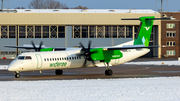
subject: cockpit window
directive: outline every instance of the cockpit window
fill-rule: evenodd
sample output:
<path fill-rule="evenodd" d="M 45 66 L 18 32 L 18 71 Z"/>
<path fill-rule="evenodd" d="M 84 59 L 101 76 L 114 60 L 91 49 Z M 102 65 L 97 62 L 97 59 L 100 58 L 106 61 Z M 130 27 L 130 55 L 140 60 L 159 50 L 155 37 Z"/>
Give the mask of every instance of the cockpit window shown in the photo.
<path fill-rule="evenodd" d="M 19 56 L 18 59 L 21 60 L 25 60 L 23 59 L 27 60 L 32 59 L 31 56 Z"/>
<path fill-rule="evenodd" d="M 18 59 L 20 60 L 24 60 L 25 56 L 19 56 Z"/>
<path fill-rule="evenodd" d="M 25 60 L 30 59 L 32 59 L 31 56 L 27 56 L 26 55 Z"/>

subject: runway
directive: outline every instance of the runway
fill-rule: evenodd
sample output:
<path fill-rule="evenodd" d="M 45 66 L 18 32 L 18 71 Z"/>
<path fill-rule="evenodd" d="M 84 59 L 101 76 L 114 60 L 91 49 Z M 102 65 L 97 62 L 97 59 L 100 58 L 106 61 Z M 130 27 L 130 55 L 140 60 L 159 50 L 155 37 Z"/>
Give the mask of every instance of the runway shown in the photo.
<path fill-rule="evenodd" d="M 46 80 L 68 80 L 87 79 L 103 79 L 122 78 L 138 78 L 157 77 L 163 77 L 176 76 L 180 76 L 180 67 L 178 66 L 163 66 L 145 65 L 126 65 L 122 64 L 124 65 L 112 66 L 111 68 L 113 71 L 113 75 L 111 76 L 107 76 L 104 74 L 105 70 L 105 67 L 82 68 L 74 69 L 63 70 L 63 75 L 55 75 L 55 71 L 54 70 L 46 71 L 42 71 L 42 73 L 39 73 L 39 71 L 31 72 L 20 72 L 20 78 L 16 78 L 14 77 L 14 73 L 4 70 L 1 70 L 0 73 L 0 81 L 27 81 Z"/>

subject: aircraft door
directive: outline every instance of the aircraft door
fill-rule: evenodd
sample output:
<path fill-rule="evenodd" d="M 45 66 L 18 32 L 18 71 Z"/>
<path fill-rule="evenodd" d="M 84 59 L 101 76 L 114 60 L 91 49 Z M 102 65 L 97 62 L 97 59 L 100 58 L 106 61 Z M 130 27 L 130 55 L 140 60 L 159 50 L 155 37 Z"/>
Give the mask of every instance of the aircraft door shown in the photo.
<path fill-rule="evenodd" d="M 43 65 L 42 61 L 43 63 L 42 58 L 40 54 L 35 54 L 37 64 L 36 67 L 37 69 L 41 69 L 42 67 L 42 63 Z"/>

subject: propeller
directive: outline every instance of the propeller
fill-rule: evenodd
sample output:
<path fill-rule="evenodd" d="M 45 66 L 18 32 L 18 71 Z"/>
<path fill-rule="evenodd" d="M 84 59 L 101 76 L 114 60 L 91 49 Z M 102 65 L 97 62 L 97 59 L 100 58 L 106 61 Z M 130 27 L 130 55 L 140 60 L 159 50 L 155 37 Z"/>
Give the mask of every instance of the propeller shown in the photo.
<path fill-rule="evenodd" d="M 37 47 L 36 47 L 33 41 L 31 41 L 32 46 L 33 46 L 35 51 L 40 51 L 42 47 L 43 42 L 41 41 L 38 49 Z"/>
<path fill-rule="evenodd" d="M 77 55 L 80 56 L 84 56 L 85 58 L 85 60 L 83 64 L 83 67 L 86 67 L 87 60 L 90 61 L 95 65 L 95 62 L 92 60 L 91 55 L 92 54 L 96 52 L 92 52 L 90 51 L 91 47 L 91 39 L 88 44 L 88 48 L 85 48 L 81 42 L 79 43 L 82 48 L 81 51 L 84 51 L 84 53 Z"/>

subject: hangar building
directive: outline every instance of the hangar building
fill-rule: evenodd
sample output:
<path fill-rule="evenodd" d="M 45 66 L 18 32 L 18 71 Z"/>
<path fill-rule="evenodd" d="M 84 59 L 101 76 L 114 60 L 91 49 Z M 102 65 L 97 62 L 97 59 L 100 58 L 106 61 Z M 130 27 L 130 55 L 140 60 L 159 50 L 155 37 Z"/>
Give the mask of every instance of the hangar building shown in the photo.
<path fill-rule="evenodd" d="M 45 42 L 42 44 L 48 47 L 78 47 L 80 40 L 84 46 L 87 46 L 89 40 L 92 40 L 92 47 L 111 46 L 120 44 L 134 39 L 138 31 L 140 21 L 136 20 L 121 20 L 121 18 L 138 18 L 142 16 L 154 16 L 158 18 L 161 16 L 158 12 L 148 9 L 17 9 L 5 10 L 0 12 L 0 59 L 4 56 L 11 58 L 16 55 L 16 49 L 9 48 L 5 48 L 4 45 L 16 45 L 16 37 L 19 41 L 18 45 L 21 46 L 25 44 L 31 44 L 32 39 L 37 46 L 41 41 Z M 150 45 L 161 45 L 161 39 L 160 41 L 161 35 L 161 21 L 157 20 L 154 23 Z M 156 49 L 151 49 L 151 52 L 144 57 L 161 57 L 161 48 Z M 26 51 L 34 51 L 30 50 L 19 49 L 19 53 Z"/>

